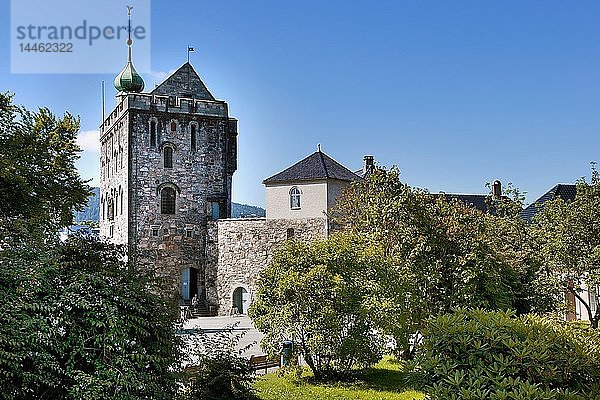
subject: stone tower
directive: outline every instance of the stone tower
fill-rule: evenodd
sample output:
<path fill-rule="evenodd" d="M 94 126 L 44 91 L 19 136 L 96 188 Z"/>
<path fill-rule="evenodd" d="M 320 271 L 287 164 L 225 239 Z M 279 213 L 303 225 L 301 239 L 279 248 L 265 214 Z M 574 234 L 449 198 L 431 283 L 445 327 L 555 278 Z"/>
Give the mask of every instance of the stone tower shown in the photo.
<path fill-rule="evenodd" d="M 140 251 L 140 262 L 152 264 L 166 284 L 179 292 L 183 302 L 187 302 L 197 293 L 200 299 L 205 299 L 206 246 L 208 221 L 230 217 L 232 176 L 237 167 L 237 120 L 229 117 L 227 103 L 214 98 L 189 62 L 184 64 L 161 84 L 148 93 L 142 92 L 144 86 L 131 61 L 131 40 L 128 40 L 129 54 L 127 65 L 115 79 L 116 105 L 100 126 L 101 145 L 100 162 L 101 167 L 100 182 L 101 189 L 100 234 L 115 243 L 128 244 Z"/>

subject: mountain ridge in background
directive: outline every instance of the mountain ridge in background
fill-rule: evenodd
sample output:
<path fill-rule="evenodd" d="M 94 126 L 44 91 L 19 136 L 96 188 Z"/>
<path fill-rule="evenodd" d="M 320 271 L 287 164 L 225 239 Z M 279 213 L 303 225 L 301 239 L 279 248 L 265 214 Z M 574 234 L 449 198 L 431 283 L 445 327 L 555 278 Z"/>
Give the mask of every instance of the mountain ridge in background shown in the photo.
<path fill-rule="evenodd" d="M 80 211 L 74 212 L 74 221 L 77 222 L 90 221 L 99 222 L 100 208 L 100 187 L 92 187 L 92 193 L 88 199 L 87 205 Z M 232 218 L 253 217 L 265 217 L 265 210 L 260 207 L 251 205 L 236 203 L 232 202 Z"/>

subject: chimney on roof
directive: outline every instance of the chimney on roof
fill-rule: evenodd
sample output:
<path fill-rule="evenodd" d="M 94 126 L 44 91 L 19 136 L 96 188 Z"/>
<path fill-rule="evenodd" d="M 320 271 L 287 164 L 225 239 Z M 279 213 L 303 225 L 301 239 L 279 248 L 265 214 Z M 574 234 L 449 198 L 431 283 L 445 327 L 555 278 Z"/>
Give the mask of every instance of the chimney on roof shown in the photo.
<path fill-rule="evenodd" d="M 492 195 L 493 199 L 497 200 L 501 198 L 502 196 L 502 186 L 500 181 L 499 180 L 495 180 L 492 185 Z"/>
<path fill-rule="evenodd" d="M 374 170 L 374 156 L 370 155 L 365 155 L 363 158 L 363 175 L 371 174 Z"/>

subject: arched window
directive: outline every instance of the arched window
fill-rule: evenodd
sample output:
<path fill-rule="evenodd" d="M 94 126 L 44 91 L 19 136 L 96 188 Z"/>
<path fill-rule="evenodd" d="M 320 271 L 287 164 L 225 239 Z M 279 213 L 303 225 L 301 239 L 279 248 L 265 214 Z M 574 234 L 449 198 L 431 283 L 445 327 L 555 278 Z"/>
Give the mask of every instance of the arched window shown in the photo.
<path fill-rule="evenodd" d="M 175 132 L 177 129 L 177 123 L 175 121 L 171 121 L 170 127 L 172 132 Z"/>
<path fill-rule="evenodd" d="M 173 168 L 173 148 L 166 146 L 163 151 L 164 153 L 164 168 Z"/>
<path fill-rule="evenodd" d="M 164 187 L 161 191 L 161 214 L 175 214 L 176 203 L 175 200 L 176 194 L 174 189 L 170 187 Z"/>
<path fill-rule="evenodd" d="M 191 125 L 190 129 L 191 133 L 191 150 L 194 151 L 196 150 L 196 125 Z"/>
<path fill-rule="evenodd" d="M 157 141 L 157 136 L 156 121 L 154 120 L 153 119 L 150 123 L 150 146 L 152 147 L 156 147 Z"/>
<path fill-rule="evenodd" d="M 297 187 L 293 187 L 290 191 L 290 205 L 291 209 L 300 209 L 301 207 L 301 192 L 299 188 Z"/>

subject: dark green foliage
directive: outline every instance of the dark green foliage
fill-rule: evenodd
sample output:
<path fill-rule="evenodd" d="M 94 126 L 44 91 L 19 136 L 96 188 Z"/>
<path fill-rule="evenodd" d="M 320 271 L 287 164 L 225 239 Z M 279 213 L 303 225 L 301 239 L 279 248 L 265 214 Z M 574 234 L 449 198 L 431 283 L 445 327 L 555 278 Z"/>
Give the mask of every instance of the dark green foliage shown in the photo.
<path fill-rule="evenodd" d="M 577 183 L 577 192 L 575 200 L 566 202 L 560 198 L 544 203 L 541 211 L 534 219 L 532 234 L 538 241 L 539 253 L 558 287 L 563 291 L 567 291 L 577 298 L 587 312 L 592 328 L 597 329 L 600 321 L 600 307 L 593 307 L 586 292 L 590 288 L 598 288 L 600 284 L 600 222 L 600 173 L 592 162 L 591 179 L 588 183 L 583 177 Z"/>
<path fill-rule="evenodd" d="M 58 120 L 48 109 L 43 108 L 36 112 L 31 112 L 12 104 L 12 95 L 0 93 L 0 240 L 15 245 L 11 239 L 15 237 L 15 233 L 21 233 L 19 241 L 41 240 L 43 236 L 72 223 L 72 210 L 83 207 L 90 190 L 74 169 L 79 149 L 75 142 L 76 135 L 79 129 L 79 120 L 68 113 Z"/>
<path fill-rule="evenodd" d="M 177 342 L 174 338 L 174 324 L 179 312 L 161 297 L 152 274 L 129 263 L 125 249 L 95 241 L 75 238 L 64 244 L 57 242 L 57 231 L 72 222 L 72 211 L 83 206 L 89 194 L 74 165 L 79 150 L 75 141 L 80 122 L 68 113 L 59 120 L 46 108 L 34 113 L 12 104 L 11 95 L 0 95 L 0 398 L 15 399 L 121 399 L 174 398 L 176 377 L 173 372 L 179 363 Z"/>
<path fill-rule="evenodd" d="M 547 291 L 539 282 L 539 266 L 525 223 L 518 218 L 520 194 L 509 186 L 513 200 L 488 198 L 488 206 L 492 213 L 486 214 L 455 199 L 441 195 L 433 195 L 424 190 L 411 187 L 401 181 L 398 169 L 394 167 L 389 170 L 379 169 L 366 180 L 355 183 L 344 192 L 333 213 L 338 223 L 363 238 L 367 245 L 380 249 L 384 262 L 390 264 L 389 273 L 378 280 L 380 290 L 378 323 L 381 330 L 394 336 L 403 354 L 410 356 L 408 349 L 408 337 L 420 330 L 428 317 L 448 312 L 457 307 L 477 307 L 493 310 L 514 309 L 521 313 L 553 307 Z"/>
<path fill-rule="evenodd" d="M 600 339 L 596 332 L 571 326 L 566 323 L 532 315 L 516 317 L 513 312 L 493 312 L 459 309 L 452 313 L 438 316 L 429 320 L 423 332 L 424 339 L 417 349 L 416 356 L 408 365 L 415 383 L 433 399 L 446 400 L 487 399 L 494 400 L 511 399 L 515 400 L 548 399 L 589 399 L 600 395 Z"/>
<path fill-rule="evenodd" d="M 178 315 L 177 309 L 166 302 L 158 295 L 151 275 L 145 271 L 135 270 L 132 265 L 124 262 L 125 254 L 121 249 L 91 240 L 75 239 L 51 250 L 33 250 L 5 251 L 0 254 L 0 334 L 0 396 L 13 399 L 45 398 L 54 399 L 117 399 L 174 398 L 176 376 L 172 371 L 177 365 L 177 342 L 174 338 L 174 324 Z"/>
<path fill-rule="evenodd" d="M 209 356 L 204 356 L 199 359 L 198 366 L 190 376 L 191 381 L 189 399 L 208 400 L 251 400 L 257 398 L 251 385 L 254 381 L 254 372 L 248 360 L 226 352 L 221 352 L 217 354 Z"/>
<path fill-rule="evenodd" d="M 257 342 L 249 343 L 246 347 L 236 350 L 240 341 L 247 331 L 243 330 L 237 331 L 238 323 L 233 323 L 216 332 L 208 333 L 201 329 L 195 329 L 185 340 L 187 357 L 185 361 L 188 365 L 186 369 L 186 379 L 182 396 L 185 400 L 208 399 L 223 400 L 227 399 L 236 400 L 245 400 L 256 399 L 252 385 L 256 377 L 248 359 L 240 356 Z"/>

